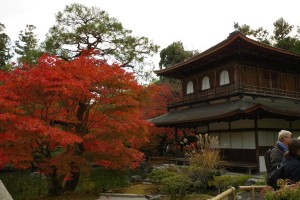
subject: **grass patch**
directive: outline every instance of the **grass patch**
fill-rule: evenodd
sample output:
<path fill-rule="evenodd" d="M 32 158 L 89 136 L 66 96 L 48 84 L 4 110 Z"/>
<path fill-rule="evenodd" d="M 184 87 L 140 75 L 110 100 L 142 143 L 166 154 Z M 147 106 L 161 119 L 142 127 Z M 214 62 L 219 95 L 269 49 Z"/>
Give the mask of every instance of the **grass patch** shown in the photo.
<path fill-rule="evenodd" d="M 130 194 L 134 194 L 149 195 L 158 194 L 159 192 L 159 185 L 153 184 L 136 184 L 128 187 L 117 190 L 114 190 L 114 192 L 119 193 Z"/>

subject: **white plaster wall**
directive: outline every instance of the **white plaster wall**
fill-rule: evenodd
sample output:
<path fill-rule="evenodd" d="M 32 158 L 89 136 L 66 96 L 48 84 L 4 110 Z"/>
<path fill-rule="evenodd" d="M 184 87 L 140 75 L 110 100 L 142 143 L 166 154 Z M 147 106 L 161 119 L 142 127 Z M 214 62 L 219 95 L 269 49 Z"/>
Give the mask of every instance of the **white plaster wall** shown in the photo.
<path fill-rule="evenodd" d="M 259 172 L 266 172 L 266 168 L 265 163 L 264 156 L 259 156 Z"/>
<path fill-rule="evenodd" d="M 207 133 L 208 129 L 208 126 L 199 126 L 196 128 L 196 132 L 199 133 Z"/>
<path fill-rule="evenodd" d="M 209 126 L 209 130 L 228 130 L 229 128 L 229 122 L 219 122 L 217 123 L 210 123 Z"/>
<path fill-rule="evenodd" d="M 254 128 L 254 120 L 237 120 L 239 121 L 235 121 L 231 122 L 231 129 L 235 129 L 248 128 Z"/>
<path fill-rule="evenodd" d="M 214 133 L 209 135 L 212 136 L 218 136 L 219 138 L 219 147 L 222 148 L 242 149 L 255 149 L 255 134 L 256 133 L 248 131 L 250 132 L 241 132 L 223 133 Z"/>
<path fill-rule="evenodd" d="M 254 149 L 256 148 L 255 143 L 255 133 L 253 132 L 244 132 L 242 133 L 243 139 L 243 149 Z"/>
<path fill-rule="evenodd" d="M 281 130 L 282 129 L 288 129 L 286 130 L 290 129 L 290 126 L 289 121 L 281 119 L 271 119 L 265 118 L 267 119 L 259 119 L 258 122 L 258 128 L 273 128 Z"/>
<path fill-rule="evenodd" d="M 261 146 L 273 146 L 278 139 L 278 134 L 277 132 L 267 131 L 258 131 L 258 145 Z"/>
<path fill-rule="evenodd" d="M 243 147 L 243 135 L 239 132 L 233 132 L 235 133 L 231 133 L 231 141 L 232 149 L 242 149 Z"/>
<path fill-rule="evenodd" d="M 218 140 L 216 144 L 212 143 L 211 142 L 210 147 L 215 148 L 220 148 L 220 138 L 219 133 L 212 133 L 208 135 L 211 137 L 217 137 L 218 139 Z"/>
<path fill-rule="evenodd" d="M 230 137 L 231 139 L 230 133 L 220 133 L 220 141 L 219 139 L 220 143 L 220 148 L 231 148 L 231 141 Z"/>
<path fill-rule="evenodd" d="M 292 128 L 295 129 L 300 129 L 300 120 L 295 120 L 297 121 L 292 121 Z"/>
<path fill-rule="evenodd" d="M 294 131 L 292 132 L 293 138 L 296 138 L 300 137 L 300 131 Z M 299 138 L 299 139 L 300 139 L 300 138 Z"/>

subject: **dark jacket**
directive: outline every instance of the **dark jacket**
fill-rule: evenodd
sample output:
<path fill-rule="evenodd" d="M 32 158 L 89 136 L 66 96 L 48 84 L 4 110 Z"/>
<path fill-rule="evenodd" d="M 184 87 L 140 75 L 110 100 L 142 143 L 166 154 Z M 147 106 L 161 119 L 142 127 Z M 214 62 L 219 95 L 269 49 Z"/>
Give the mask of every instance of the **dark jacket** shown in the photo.
<path fill-rule="evenodd" d="M 270 170 L 272 171 L 277 168 L 278 164 L 282 163 L 284 156 L 284 151 L 278 144 L 275 146 L 276 147 L 272 149 L 270 153 L 270 160 L 272 169 Z"/>
<path fill-rule="evenodd" d="M 290 157 L 284 160 L 284 177 L 285 179 L 289 179 L 294 182 L 299 182 L 300 180 L 300 158 L 295 158 L 297 157 L 290 156 Z"/>

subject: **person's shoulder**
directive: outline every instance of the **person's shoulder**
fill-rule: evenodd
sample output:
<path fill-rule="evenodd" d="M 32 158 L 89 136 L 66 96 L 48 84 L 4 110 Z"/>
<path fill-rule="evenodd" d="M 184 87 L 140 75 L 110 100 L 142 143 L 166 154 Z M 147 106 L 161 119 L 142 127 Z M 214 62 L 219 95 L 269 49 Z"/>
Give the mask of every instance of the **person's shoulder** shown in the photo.
<path fill-rule="evenodd" d="M 299 166 L 299 170 L 300 168 L 300 158 L 297 158 L 293 156 L 288 156 L 290 157 L 286 158 L 284 163 L 286 163 L 286 165 L 295 165 Z"/>
<path fill-rule="evenodd" d="M 273 151 L 284 153 L 284 150 L 280 145 L 276 144 L 273 149 L 275 150 Z"/>

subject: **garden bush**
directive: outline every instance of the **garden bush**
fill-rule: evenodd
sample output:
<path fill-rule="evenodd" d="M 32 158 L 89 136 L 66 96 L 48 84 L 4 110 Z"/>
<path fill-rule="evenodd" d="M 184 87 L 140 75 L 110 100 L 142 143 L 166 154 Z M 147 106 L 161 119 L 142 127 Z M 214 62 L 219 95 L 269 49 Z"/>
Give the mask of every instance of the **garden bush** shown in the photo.
<path fill-rule="evenodd" d="M 171 200 L 180 199 L 185 199 L 185 198 L 188 193 L 189 188 L 193 187 L 193 183 L 186 175 L 182 174 L 176 174 L 162 179 L 160 189 L 163 194 L 166 194 L 170 196 Z"/>
<path fill-rule="evenodd" d="M 160 182 L 164 179 L 169 177 L 172 176 L 176 175 L 179 172 L 174 168 L 167 168 L 163 169 L 154 169 L 154 170 L 150 172 L 148 177 L 153 181 L 156 182 Z"/>
<path fill-rule="evenodd" d="M 129 185 L 130 184 L 127 171 L 121 171 L 106 169 L 101 167 L 97 167 L 92 170 L 90 174 L 85 174 L 81 176 L 80 181 L 80 185 L 79 185 L 77 190 L 85 192 L 106 192 L 110 190 L 115 189 L 121 188 Z"/>
<path fill-rule="evenodd" d="M 206 133 L 203 137 L 201 134 L 197 136 L 198 140 L 196 144 L 192 146 L 190 151 L 187 155 L 189 159 L 190 164 L 187 169 L 188 176 L 194 181 L 200 184 L 199 186 L 201 187 L 205 187 L 209 186 L 208 182 L 212 180 L 215 175 L 220 175 L 221 173 L 219 169 L 218 170 L 219 166 L 222 162 L 220 155 L 220 150 L 215 148 L 212 148 L 211 145 L 218 144 L 218 138 L 216 137 L 209 137 Z"/>
<path fill-rule="evenodd" d="M 287 185 L 289 184 L 285 181 L 281 179 L 280 181 L 279 179 L 279 189 L 275 191 L 274 190 L 274 189 L 268 186 L 265 190 L 262 191 L 264 199 L 267 200 L 299 200 L 300 196 L 300 182 L 299 182 L 295 184 Z"/>
<path fill-rule="evenodd" d="M 247 180 L 252 177 L 248 175 L 233 176 L 227 175 L 223 175 L 221 176 L 215 176 L 214 175 L 213 180 L 209 181 L 209 185 L 218 188 L 219 192 L 220 193 L 225 190 L 232 186 L 233 187 L 238 188 L 238 186 L 245 185 Z"/>

